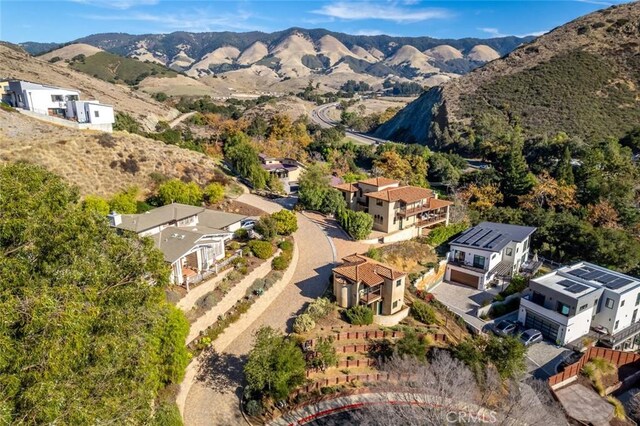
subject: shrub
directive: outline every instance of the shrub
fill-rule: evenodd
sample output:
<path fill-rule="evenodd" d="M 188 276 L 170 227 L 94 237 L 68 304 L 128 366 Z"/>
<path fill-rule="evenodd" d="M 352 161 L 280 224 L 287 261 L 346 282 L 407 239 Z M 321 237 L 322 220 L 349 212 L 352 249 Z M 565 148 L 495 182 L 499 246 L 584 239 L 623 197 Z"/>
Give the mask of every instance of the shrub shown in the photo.
<path fill-rule="evenodd" d="M 58 62 L 63 59 L 62 58 L 58 56 L 53 56 L 55 57 L 50 58 L 48 62 L 50 63 L 54 63 Z"/>
<path fill-rule="evenodd" d="M 263 411 L 263 407 L 261 402 L 257 400 L 251 400 L 247 402 L 245 409 L 248 415 L 251 416 L 258 416 L 262 415 Z"/>
<path fill-rule="evenodd" d="M 241 241 L 245 241 L 248 239 L 249 235 L 248 230 L 243 228 L 240 228 L 234 232 L 234 238 Z"/>
<path fill-rule="evenodd" d="M 382 254 L 380 249 L 378 248 L 372 247 L 367 251 L 366 256 L 377 261 L 381 261 L 382 259 Z"/>
<path fill-rule="evenodd" d="M 200 308 L 205 310 L 209 310 L 214 307 L 217 303 L 218 301 L 213 293 L 208 293 L 200 298 L 196 303 L 196 305 Z"/>
<path fill-rule="evenodd" d="M 297 317 L 294 321 L 293 326 L 294 331 L 299 334 L 308 332 L 314 329 L 316 324 L 312 317 L 308 313 L 303 313 Z"/>
<path fill-rule="evenodd" d="M 163 102 L 167 100 L 168 98 L 167 94 L 163 92 L 158 92 L 153 95 L 153 98 L 159 102 Z"/>
<path fill-rule="evenodd" d="M 467 229 L 468 225 L 467 223 L 463 222 L 461 223 L 453 224 L 446 226 L 437 227 L 430 231 L 426 239 L 428 244 L 434 247 L 438 246 L 448 241 L 455 235 Z"/>
<path fill-rule="evenodd" d="M 334 306 L 328 298 L 319 298 L 310 303 L 306 310 L 307 315 L 308 314 L 316 321 L 326 317 L 329 313 L 333 311 Z"/>
<path fill-rule="evenodd" d="M 350 308 L 345 311 L 345 316 L 349 323 L 355 325 L 369 325 L 373 323 L 373 312 L 370 308 L 361 305 L 357 305 Z"/>
<path fill-rule="evenodd" d="M 278 226 L 276 220 L 270 215 L 264 215 L 257 221 L 255 225 L 254 230 L 261 235 L 263 239 L 267 240 L 271 240 L 275 238 L 278 232 L 277 233 Z"/>
<path fill-rule="evenodd" d="M 171 179 L 161 184 L 158 189 L 158 197 L 164 206 L 173 202 L 192 205 L 200 205 L 203 198 L 203 193 L 200 187 L 194 182 L 185 183 L 178 179 Z"/>
<path fill-rule="evenodd" d="M 297 218 L 296 214 L 288 210 L 283 209 L 279 211 L 272 214 L 271 215 L 275 222 L 276 232 L 280 235 L 290 235 L 298 229 Z"/>
<path fill-rule="evenodd" d="M 250 241 L 248 245 L 251 251 L 254 255 L 260 259 L 267 259 L 273 255 L 274 251 L 273 245 L 270 242 L 254 240 L 255 241 Z"/>
<path fill-rule="evenodd" d="M 138 192 L 138 189 L 135 187 L 131 187 L 126 190 L 122 192 L 116 194 L 109 200 L 109 204 L 110 210 L 118 213 L 125 214 L 132 214 L 137 213 L 137 204 L 136 200 Z"/>
<path fill-rule="evenodd" d="M 417 319 L 417 320 L 426 324 L 433 324 L 437 322 L 435 311 L 431 306 L 426 303 L 419 300 L 415 300 L 412 305 L 410 311 L 413 317 Z"/>
<path fill-rule="evenodd" d="M 607 401 L 614 406 L 614 417 L 619 420 L 625 420 L 626 416 L 626 414 L 624 406 L 618 399 L 612 396 L 608 396 L 610 397 L 607 397 Z"/>
<path fill-rule="evenodd" d="M 223 185 L 217 182 L 213 182 L 206 186 L 203 192 L 206 199 L 209 203 L 214 204 L 219 202 L 224 199 L 225 189 Z"/>
<path fill-rule="evenodd" d="M 272 267 L 274 270 L 281 271 L 287 269 L 291 261 L 291 257 L 283 254 L 276 257 L 272 260 Z"/>
<path fill-rule="evenodd" d="M 285 241 L 280 242 L 278 246 L 282 251 L 287 252 L 292 252 L 293 250 L 293 242 L 292 242 L 288 240 L 283 240 Z"/>
<path fill-rule="evenodd" d="M 4 102 L 0 102 L 0 109 L 6 112 L 13 112 L 16 110 L 8 104 Z"/>
<path fill-rule="evenodd" d="M 154 418 L 155 422 L 152 424 L 159 426 L 183 426 L 182 417 L 178 408 L 175 403 L 164 403 L 156 408 L 156 412 Z"/>
<path fill-rule="evenodd" d="M 109 214 L 110 207 L 108 201 L 101 197 L 93 195 L 87 195 L 84 199 L 82 203 L 82 209 L 85 211 L 92 211 L 102 216 L 105 216 Z"/>
<path fill-rule="evenodd" d="M 357 212 L 350 210 L 343 210 L 339 215 L 340 224 L 347 233 L 356 240 L 361 240 L 366 238 L 371 232 L 373 225 L 373 217 L 367 213 L 363 212 Z"/>

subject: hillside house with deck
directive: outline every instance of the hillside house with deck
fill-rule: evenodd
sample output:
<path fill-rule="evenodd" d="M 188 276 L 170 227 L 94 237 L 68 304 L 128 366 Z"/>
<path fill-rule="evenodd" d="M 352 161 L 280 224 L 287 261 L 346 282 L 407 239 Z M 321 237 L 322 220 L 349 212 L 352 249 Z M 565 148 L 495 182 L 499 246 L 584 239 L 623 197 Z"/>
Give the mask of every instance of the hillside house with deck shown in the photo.
<path fill-rule="evenodd" d="M 4 85 L 2 101 L 19 110 L 26 111 L 42 116 L 51 117 L 50 121 L 63 124 L 67 121 L 76 124 L 78 128 L 100 130 L 108 132 L 112 132 L 112 126 L 115 121 L 113 106 L 100 103 L 96 100 L 79 100 L 80 93 L 76 90 L 63 88 L 20 80 L 7 80 Z"/>
<path fill-rule="evenodd" d="M 151 238 L 158 249 L 163 253 L 165 261 L 171 265 L 171 282 L 178 285 L 190 285 L 217 271 L 222 261 L 226 259 L 225 244 L 233 238 L 233 232 L 239 229 L 245 216 L 176 203 L 172 203 L 141 214 L 120 214 L 113 212 L 109 216 L 111 226 L 123 231 L 135 232 L 138 236 Z"/>
<path fill-rule="evenodd" d="M 396 315 L 407 308 L 404 304 L 404 294 L 406 278 L 406 274 L 367 257 L 363 255 L 354 254 L 343 258 L 343 263 L 333 269 L 333 291 L 339 307 L 348 308 L 358 305 L 364 305 L 372 309 L 375 317 Z"/>
<path fill-rule="evenodd" d="M 446 281 L 470 286 L 485 291 L 493 280 L 501 278 L 507 279 L 519 271 L 521 267 L 529 259 L 531 236 L 537 228 L 531 227 L 488 222 L 483 222 L 465 231 L 451 242 L 445 275 Z"/>
<path fill-rule="evenodd" d="M 298 181 L 301 173 L 304 168 L 298 161 L 290 158 L 280 158 L 270 157 L 264 154 L 259 154 L 259 158 L 261 163 L 261 168 L 281 181 L 287 193 L 296 192 L 298 187 Z"/>
<path fill-rule="evenodd" d="M 374 217 L 373 230 L 385 233 L 399 233 L 397 240 L 408 239 L 422 235 L 423 230 L 440 224 L 448 225 L 449 219 L 449 207 L 454 203 L 444 200 L 440 200 L 432 190 L 414 186 L 401 186 L 399 181 L 382 177 L 377 177 L 353 183 L 346 183 L 334 185 L 343 195 L 349 209 L 356 211 L 363 211 Z"/>
<path fill-rule="evenodd" d="M 562 345 L 579 340 L 588 336 L 606 346 L 619 350 L 635 350 L 638 346 L 636 340 L 640 334 L 640 279 L 627 275 L 587 262 L 579 262 L 570 266 L 566 266 L 531 280 L 527 289 L 520 302 L 518 321 L 527 327 L 540 330 L 545 337 Z M 576 346 L 582 346 L 580 341 Z"/>

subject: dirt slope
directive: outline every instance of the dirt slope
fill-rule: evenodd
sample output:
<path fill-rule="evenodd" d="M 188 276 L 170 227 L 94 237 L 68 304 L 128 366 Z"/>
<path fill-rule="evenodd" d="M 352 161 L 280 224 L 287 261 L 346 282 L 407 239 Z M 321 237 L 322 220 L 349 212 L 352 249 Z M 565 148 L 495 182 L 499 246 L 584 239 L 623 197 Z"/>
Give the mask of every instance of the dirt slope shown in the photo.
<path fill-rule="evenodd" d="M 152 184 L 150 173 L 155 172 L 171 177 L 192 179 L 202 184 L 206 183 L 212 178 L 217 166 L 214 161 L 202 154 L 123 132 L 115 132 L 111 135 L 106 133 L 71 129 L 40 121 L 15 112 L 11 113 L 0 111 L 0 164 L 10 161 L 26 161 L 41 165 L 65 178 L 73 184 L 78 186 L 82 194 L 108 195 L 134 185 L 143 190 L 150 188 Z"/>
<path fill-rule="evenodd" d="M 57 57 L 63 60 L 68 60 L 80 54 L 84 54 L 86 56 L 90 56 L 103 50 L 101 49 L 87 44 L 81 43 L 74 43 L 52 51 L 43 55 L 37 57 L 43 60 L 48 61 L 53 58 Z"/>

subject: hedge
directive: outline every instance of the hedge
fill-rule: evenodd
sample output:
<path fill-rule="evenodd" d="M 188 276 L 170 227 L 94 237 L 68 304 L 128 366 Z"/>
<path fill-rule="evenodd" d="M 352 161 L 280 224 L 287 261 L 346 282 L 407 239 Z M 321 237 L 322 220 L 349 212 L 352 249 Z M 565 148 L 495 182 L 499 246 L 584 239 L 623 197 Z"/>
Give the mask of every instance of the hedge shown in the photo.
<path fill-rule="evenodd" d="M 257 257 L 261 259 L 267 259 L 273 255 L 274 249 L 273 245 L 269 242 L 265 241 L 254 240 L 249 242 L 248 246 L 252 253 Z"/>
<path fill-rule="evenodd" d="M 453 224 L 446 226 L 437 227 L 430 231 L 426 239 L 428 244 L 434 247 L 438 246 L 446 242 L 454 236 L 459 233 L 460 233 L 468 228 L 468 224 L 464 222 L 461 223 Z"/>

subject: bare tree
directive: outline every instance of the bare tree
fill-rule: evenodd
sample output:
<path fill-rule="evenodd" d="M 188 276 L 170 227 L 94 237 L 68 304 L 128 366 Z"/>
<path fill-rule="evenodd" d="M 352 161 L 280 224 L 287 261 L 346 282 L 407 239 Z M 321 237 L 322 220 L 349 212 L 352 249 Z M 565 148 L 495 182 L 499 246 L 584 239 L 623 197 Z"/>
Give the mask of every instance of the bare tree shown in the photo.
<path fill-rule="evenodd" d="M 552 396 L 546 382 L 535 380 L 503 382 L 495 369 L 487 368 L 480 389 L 474 375 L 465 364 L 451 356 L 447 351 L 440 350 L 436 351 L 428 365 L 413 358 L 395 355 L 382 366 L 383 371 L 396 374 L 407 375 L 409 379 L 393 387 L 388 383 L 377 385 L 382 403 L 373 404 L 363 411 L 354 414 L 358 424 L 370 426 L 391 426 L 401 425 L 414 426 L 460 424 L 484 424 L 488 423 L 507 426 L 518 425 L 546 425 L 566 424 L 565 418 L 559 406 Z"/>

